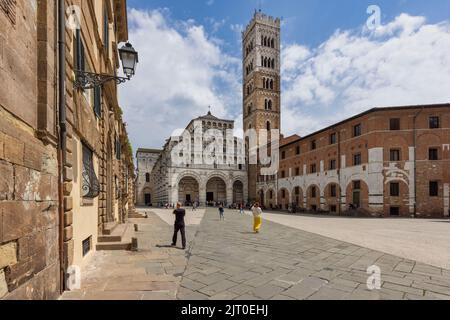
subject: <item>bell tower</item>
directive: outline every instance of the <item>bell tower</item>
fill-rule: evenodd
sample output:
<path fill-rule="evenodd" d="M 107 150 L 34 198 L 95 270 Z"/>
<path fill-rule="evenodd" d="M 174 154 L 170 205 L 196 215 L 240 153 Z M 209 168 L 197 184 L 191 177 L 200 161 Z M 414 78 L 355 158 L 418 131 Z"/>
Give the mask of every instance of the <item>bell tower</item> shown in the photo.
<path fill-rule="evenodd" d="M 281 86 L 280 81 L 280 19 L 265 15 L 260 10 L 255 13 L 253 18 L 242 34 L 243 56 L 243 117 L 244 133 L 249 129 L 255 129 L 257 133 L 261 130 L 280 129 L 280 91 Z M 256 191 L 259 167 L 258 165 L 248 164 L 249 201 L 253 201 L 257 200 Z M 246 143 L 246 150 L 247 162 L 249 158 L 248 143 Z"/>

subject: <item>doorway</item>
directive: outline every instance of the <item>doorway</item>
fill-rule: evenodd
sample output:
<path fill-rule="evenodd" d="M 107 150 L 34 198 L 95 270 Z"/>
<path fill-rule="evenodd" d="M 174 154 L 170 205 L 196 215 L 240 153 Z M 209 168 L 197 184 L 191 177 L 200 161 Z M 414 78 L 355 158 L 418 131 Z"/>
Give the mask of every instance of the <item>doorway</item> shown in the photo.
<path fill-rule="evenodd" d="M 146 193 L 144 197 L 145 197 L 145 205 L 147 206 L 151 206 L 152 202 L 151 198 L 151 194 Z"/>
<path fill-rule="evenodd" d="M 214 192 L 207 192 L 207 194 L 206 198 L 207 202 L 211 202 L 214 201 Z"/>

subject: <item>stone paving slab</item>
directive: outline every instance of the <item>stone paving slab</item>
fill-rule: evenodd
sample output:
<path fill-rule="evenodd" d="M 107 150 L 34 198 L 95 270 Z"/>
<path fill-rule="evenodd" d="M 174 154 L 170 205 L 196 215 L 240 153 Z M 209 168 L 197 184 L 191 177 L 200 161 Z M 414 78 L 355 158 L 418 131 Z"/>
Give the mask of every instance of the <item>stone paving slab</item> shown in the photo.
<path fill-rule="evenodd" d="M 367 248 L 281 225 L 270 221 L 264 221 L 261 234 L 252 233 L 252 217 L 232 211 L 226 211 L 227 221 L 219 221 L 214 209 L 206 211 L 190 250 L 190 256 L 177 298 L 184 299 L 197 296 L 202 299 L 250 300 L 269 299 L 279 300 L 302 299 L 320 300 L 324 299 L 383 300 L 416 299 L 450 299 L 450 272 L 447 270 Z M 375 264 L 381 268 L 381 290 L 367 290 L 367 268 Z M 208 284 L 200 288 L 195 288 L 197 283 Z"/>

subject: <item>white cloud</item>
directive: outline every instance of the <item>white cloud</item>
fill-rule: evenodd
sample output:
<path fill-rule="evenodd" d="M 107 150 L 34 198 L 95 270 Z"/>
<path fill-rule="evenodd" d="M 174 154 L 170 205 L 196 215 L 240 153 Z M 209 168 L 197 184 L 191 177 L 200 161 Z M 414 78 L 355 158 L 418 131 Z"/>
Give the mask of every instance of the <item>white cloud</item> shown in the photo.
<path fill-rule="evenodd" d="M 393 21 L 379 28 L 373 33 L 364 28 L 358 31 L 338 31 L 317 48 L 309 49 L 297 44 L 291 44 L 283 48 L 282 61 L 283 92 L 282 97 L 282 129 L 287 134 L 299 133 L 304 135 L 373 107 L 399 105 L 411 105 L 450 102 L 450 27 L 448 23 L 434 24 L 427 24 L 425 18 L 402 14 Z"/>
<path fill-rule="evenodd" d="M 210 104 L 214 114 L 220 117 L 236 117 L 233 113 L 240 104 L 240 60 L 226 55 L 214 40 L 209 38 L 202 26 L 197 25 L 192 20 L 184 23 L 171 22 L 166 11 L 143 11 L 130 9 L 128 16 L 130 22 L 129 39 L 139 53 L 140 58 L 135 78 L 120 87 L 120 95 L 125 121 L 129 123 L 129 131 L 134 147 L 161 147 L 165 141 L 176 128 L 184 128 L 192 118 L 206 114 Z"/>

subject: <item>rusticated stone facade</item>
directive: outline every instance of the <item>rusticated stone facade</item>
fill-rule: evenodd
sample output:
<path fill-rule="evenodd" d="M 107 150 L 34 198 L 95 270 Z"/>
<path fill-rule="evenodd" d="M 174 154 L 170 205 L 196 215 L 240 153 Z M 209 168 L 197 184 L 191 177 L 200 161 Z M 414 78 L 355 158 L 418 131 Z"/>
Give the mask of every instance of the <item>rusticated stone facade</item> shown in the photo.
<path fill-rule="evenodd" d="M 113 74 L 118 69 L 117 52 L 118 43 L 127 41 L 126 1 L 66 1 L 66 6 L 76 5 L 80 8 L 81 28 L 79 33 L 67 27 L 65 31 L 66 45 L 65 78 L 67 122 L 67 141 L 63 165 L 59 161 L 59 132 L 57 116 L 58 77 L 57 62 L 58 54 L 56 1 L 41 1 L 7 0 L 0 2 L 0 70 L 3 79 L 0 88 L 0 299 L 56 299 L 64 287 L 64 278 L 67 267 L 75 264 L 81 267 L 88 262 L 89 252 L 83 251 L 83 241 L 90 237 L 90 252 L 95 251 L 96 240 L 107 223 L 121 223 L 127 219 L 128 210 L 133 210 L 134 188 L 134 165 L 126 129 L 117 100 L 117 87 L 114 82 L 103 85 L 99 98 L 91 90 L 74 89 L 75 71 L 77 67 L 77 46 L 81 40 L 84 46 L 84 64 L 92 72 Z M 94 175 L 98 181 L 98 190 L 91 190 Z M 86 185 L 86 169 L 90 170 L 90 179 Z"/>
<path fill-rule="evenodd" d="M 356 210 L 369 215 L 382 216 L 412 216 L 416 211 L 417 217 L 448 217 L 450 213 L 449 200 L 450 172 L 450 104 L 383 108 L 376 108 L 305 137 L 295 139 L 281 145 L 280 150 L 280 167 L 277 177 L 259 177 L 258 192 L 260 200 L 267 207 L 277 207 L 283 209 L 295 207 L 307 210 L 340 213 Z"/>

